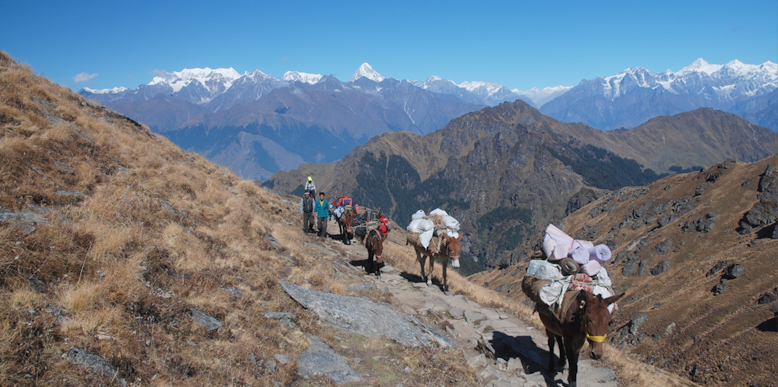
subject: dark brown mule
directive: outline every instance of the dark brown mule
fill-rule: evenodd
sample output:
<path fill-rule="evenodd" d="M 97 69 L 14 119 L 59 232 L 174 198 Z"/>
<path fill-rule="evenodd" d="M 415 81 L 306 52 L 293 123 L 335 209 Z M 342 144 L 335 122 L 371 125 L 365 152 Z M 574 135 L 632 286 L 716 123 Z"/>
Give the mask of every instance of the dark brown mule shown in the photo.
<path fill-rule="evenodd" d="M 590 356 L 597 361 L 602 355 L 604 350 L 603 345 L 611 319 L 611 315 L 607 307 L 621 298 L 624 293 L 603 299 L 600 295 L 595 296 L 581 289 L 580 292 L 567 292 L 562 307 L 569 306 L 562 314 L 561 323 L 544 304 L 537 304 L 538 314 L 545 327 L 548 338 L 549 356 L 549 373 L 555 374 L 554 355 L 554 348 L 555 340 L 559 345 L 560 358 L 559 364 L 562 368 L 566 357 L 569 363 L 568 381 L 569 387 L 576 387 L 579 354 L 584 345 L 588 340 L 590 347 Z"/>
<path fill-rule="evenodd" d="M 381 236 L 379 232 L 375 229 L 371 229 L 365 237 L 365 243 L 368 253 L 368 258 L 366 268 L 368 274 L 375 272 L 376 276 L 380 278 L 380 266 L 383 262 L 382 255 L 383 257 L 383 243 L 387 236 Z M 373 261 L 375 256 L 375 262 Z"/>
<path fill-rule="evenodd" d="M 435 260 L 441 261 L 443 272 L 443 289 L 444 293 L 448 294 L 449 290 L 447 283 L 447 267 L 450 259 L 453 263 L 452 266 L 459 267 L 459 259 L 461 247 L 460 245 L 461 235 L 456 238 L 449 238 L 445 232 L 440 239 L 434 236 L 429 246 L 436 252 L 432 252 L 422 246 L 419 241 L 418 234 L 409 232 L 406 236 L 406 245 L 412 245 L 416 252 L 417 259 L 421 267 L 421 275 L 424 282 L 425 280 L 428 286 L 432 286 L 432 276 Z M 429 257 L 429 277 L 425 272 L 425 263 Z M 440 243 L 443 245 L 438 247 L 436 243 Z"/>
<path fill-rule="evenodd" d="M 354 212 L 351 210 L 345 210 L 341 217 L 337 218 L 337 221 L 342 239 L 344 244 L 350 244 L 351 239 L 350 235 L 353 235 L 352 230 L 352 226 L 355 216 Z"/>

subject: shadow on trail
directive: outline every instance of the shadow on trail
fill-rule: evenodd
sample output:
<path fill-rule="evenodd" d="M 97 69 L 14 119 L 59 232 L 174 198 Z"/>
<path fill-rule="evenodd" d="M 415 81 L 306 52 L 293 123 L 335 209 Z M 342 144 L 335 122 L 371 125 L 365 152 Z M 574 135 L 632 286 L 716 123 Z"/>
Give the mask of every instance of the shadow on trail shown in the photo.
<path fill-rule="evenodd" d="M 512 336 L 499 331 L 493 331 L 492 338 L 489 342 L 494 349 L 496 358 L 501 358 L 507 361 L 512 358 L 520 358 L 525 374 L 532 374 L 540 371 L 548 387 L 557 387 L 561 384 L 566 385 L 561 379 L 557 380 L 553 377 L 557 374 L 551 375 L 547 372 L 547 360 L 549 356 L 548 350 L 538 347 L 530 336 Z"/>

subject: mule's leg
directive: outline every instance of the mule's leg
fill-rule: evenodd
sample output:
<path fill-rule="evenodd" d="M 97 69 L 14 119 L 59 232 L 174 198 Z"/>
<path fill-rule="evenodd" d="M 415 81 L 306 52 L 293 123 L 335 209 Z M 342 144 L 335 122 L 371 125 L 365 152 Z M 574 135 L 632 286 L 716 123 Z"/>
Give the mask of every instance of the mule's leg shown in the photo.
<path fill-rule="evenodd" d="M 366 270 L 368 275 L 372 273 L 373 265 L 373 259 L 374 261 L 373 253 L 372 249 L 368 247 L 368 259 L 366 265 Z"/>
<path fill-rule="evenodd" d="M 416 253 L 418 262 L 420 263 L 421 269 L 421 276 L 423 281 L 427 281 L 427 277 L 425 274 L 425 266 L 427 257 L 424 253 L 423 255 L 416 247 Z"/>
<path fill-rule="evenodd" d="M 548 339 L 547 343 L 549 348 L 548 372 L 553 375 L 555 372 L 554 349 L 555 345 L 555 335 L 546 328 L 546 332 Z M 560 352 L 560 357 L 564 350 L 564 347 L 560 344 L 559 348 Z"/>
<path fill-rule="evenodd" d="M 577 380 L 578 364 L 580 347 L 576 348 L 574 341 L 572 336 L 568 334 L 563 338 L 564 347 L 569 365 L 568 370 L 568 387 L 577 387 Z"/>
<path fill-rule="evenodd" d="M 447 283 L 447 274 L 448 258 L 446 258 L 442 264 L 443 268 L 443 278 L 444 282 L 443 287 L 444 294 L 448 295 L 450 294 L 449 289 Z"/>
<path fill-rule="evenodd" d="M 427 287 L 432 285 L 432 279 L 434 271 L 434 264 L 435 260 L 434 256 L 430 255 L 429 258 L 429 272 L 426 283 L 427 283 Z"/>
<path fill-rule="evenodd" d="M 559 361 L 558 366 L 559 364 L 560 369 L 564 368 L 566 361 L 566 352 L 564 347 L 563 340 L 561 336 L 556 336 L 556 340 L 558 344 L 559 350 Z"/>

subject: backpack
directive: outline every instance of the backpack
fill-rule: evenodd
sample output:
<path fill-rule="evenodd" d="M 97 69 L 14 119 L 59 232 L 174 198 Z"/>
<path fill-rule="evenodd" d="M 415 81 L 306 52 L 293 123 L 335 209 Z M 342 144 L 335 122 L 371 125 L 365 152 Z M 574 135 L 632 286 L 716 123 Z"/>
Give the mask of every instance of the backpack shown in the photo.
<path fill-rule="evenodd" d="M 378 230 L 381 235 L 385 236 L 388 234 L 389 230 L 387 224 L 383 223 L 380 223 L 379 227 L 378 225 Z"/>
<path fill-rule="evenodd" d="M 346 196 L 342 196 L 338 198 L 338 202 L 340 206 L 345 206 L 349 205 L 349 206 L 353 204 L 353 200 L 350 198 Z"/>

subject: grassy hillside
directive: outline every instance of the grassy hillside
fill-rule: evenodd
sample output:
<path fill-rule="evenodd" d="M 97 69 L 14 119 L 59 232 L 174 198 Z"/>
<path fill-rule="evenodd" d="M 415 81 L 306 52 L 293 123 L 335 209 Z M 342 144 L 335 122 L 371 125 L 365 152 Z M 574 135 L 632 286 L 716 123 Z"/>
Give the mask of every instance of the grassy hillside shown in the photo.
<path fill-rule="evenodd" d="M 281 199 L 192 153 L 185 152 L 131 120 L 98 106 L 45 79 L 0 52 L 0 360 L 0 380 L 6 385 L 88 385 L 119 384 L 119 378 L 140 385 L 330 385 L 327 379 L 302 380 L 295 372 L 295 358 L 310 345 L 305 333 L 313 333 L 335 348 L 333 333 L 289 298 L 277 284 L 281 278 L 313 288 L 343 294 L 346 284 L 336 279 L 324 253 L 307 247 L 298 226 L 297 202 Z M 369 341 L 364 350 L 385 351 L 415 372 L 403 376 L 409 384 L 452 383 L 457 380 L 474 381 L 459 352 L 410 349 L 381 341 Z M 73 346 L 103 359 L 119 373 L 113 381 L 62 358 Z M 293 312 L 298 316 L 293 328 L 262 315 L 267 311 Z M 211 331 L 194 321 L 203 312 L 224 325 Z M 292 358 L 288 364 L 278 363 L 273 373 L 264 365 L 278 353 Z M 385 301 L 385 295 L 377 290 L 363 295 Z"/>
<path fill-rule="evenodd" d="M 606 266 L 617 289 L 628 293 L 619 303 L 609 339 L 612 345 L 632 354 L 641 360 L 703 384 L 720 385 L 776 385 L 778 372 L 778 339 L 776 332 L 778 269 L 776 224 L 778 213 L 774 166 L 778 165 L 778 155 L 750 164 L 729 161 L 717 164 L 705 170 L 670 176 L 644 187 L 625 188 L 611 193 L 568 216 L 563 222 L 568 233 L 576 237 L 610 245 L 615 256 Z M 520 300 L 526 299 L 519 288 L 527 262 L 506 269 L 475 275 L 470 280 Z"/>

